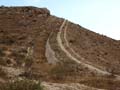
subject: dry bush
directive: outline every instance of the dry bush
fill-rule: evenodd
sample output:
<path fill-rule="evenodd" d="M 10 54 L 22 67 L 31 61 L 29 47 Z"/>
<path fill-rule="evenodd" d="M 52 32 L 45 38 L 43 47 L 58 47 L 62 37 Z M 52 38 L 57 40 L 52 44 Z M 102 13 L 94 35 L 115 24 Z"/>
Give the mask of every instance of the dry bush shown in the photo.
<path fill-rule="evenodd" d="M 5 56 L 4 52 L 3 54 L 4 49 L 0 48 L 0 57 L 3 56 Z"/>
<path fill-rule="evenodd" d="M 8 82 L 5 84 L 0 84 L 0 90 L 43 90 L 43 88 L 40 82 L 37 83 L 31 80 L 19 80 L 21 81 L 18 80 L 14 82 Z"/>
<path fill-rule="evenodd" d="M 54 66 L 50 72 L 50 76 L 54 77 L 53 78 L 53 79 L 58 80 L 62 80 L 66 78 L 67 77 L 73 77 L 74 76 L 75 77 L 76 76 L 78 72 L 76 71 L 77 67 L 75 63 L 74 65 L 74 63 L 69 61 L 69 62 L 58 63 L 55 67 Z"/>
<path fill-rule="evenodd" d="M 0 69 L 0 77 L 2 78 L 6 78 L 7 76 L 6 72 L 1 68 Z"/>
<path fill-rule="evenodd" d="M 4 65 L 4 67 L 7 63 L 7 59 L 6 59 L 2 57 L 0 57 L 0 65 Z"/>

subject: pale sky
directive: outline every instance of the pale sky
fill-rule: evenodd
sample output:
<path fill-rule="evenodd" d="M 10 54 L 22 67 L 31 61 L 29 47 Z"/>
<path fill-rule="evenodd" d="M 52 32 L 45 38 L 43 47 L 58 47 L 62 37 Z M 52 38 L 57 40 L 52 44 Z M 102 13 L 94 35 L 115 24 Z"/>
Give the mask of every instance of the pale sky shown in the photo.
<path fill-rule="evenodd" d="M 71 21 L 80 25 L 93 31 L 98 33 L 103 34 L 115 39 L 120 40 L 120 0 L 0 0 L 0 5 L 11 6 L 29 6 L 43 7 L 47 7 L 51 12 L 51 14 L 56 15 L 56 16 L 65 18 Z"/>

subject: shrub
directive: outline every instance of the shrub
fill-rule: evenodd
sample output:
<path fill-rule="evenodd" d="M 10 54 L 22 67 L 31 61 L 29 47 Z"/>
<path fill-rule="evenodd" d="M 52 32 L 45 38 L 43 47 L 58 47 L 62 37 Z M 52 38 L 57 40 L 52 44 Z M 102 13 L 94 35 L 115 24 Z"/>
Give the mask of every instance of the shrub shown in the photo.
<path fill-rule="evenodd" d="M 69 76 L 74 76 L 74 78 L 77 72 L 76 71 L 76 65 L 72 62 L 68 61 L 70 62 L 63 61 L 65 62 L 56 64 L 56 66 L 55 66 L 51 69 L 50 74 L 51 75 L 53 79 L 58 80 L 62 80 Z"/>
<path fill-rule="evenodd" d="M 3 66 L 8 65 L 6 64 L 7 60 L 6 58 L 0 57 L 0 65 L 5 65 Z"/>
<path fill-rule="evenodd" d="M 0 77 L 5 78 L 7 77 L 6 73 L 0 66 Z"/>
<path fill-rule="evenodd" d="M 62 80 L 63 78 L 64 75 L 65 77 L 65 72 L 66 74 L 64 67 L 65 66 L 58 64 L 60 65 L 57 65 L 53 68 L 51 69 L 50 74 L 52 77 L 53 78 L 58 80 Z"/>
<path fill-rule="evenodd" d="M 31 80 L 18 80 L 14 82 L 9 82 L 5 84 L 0 84 L 0 90 L 43 90 L 43 88 L 40 82 L 37 83 Z"/>

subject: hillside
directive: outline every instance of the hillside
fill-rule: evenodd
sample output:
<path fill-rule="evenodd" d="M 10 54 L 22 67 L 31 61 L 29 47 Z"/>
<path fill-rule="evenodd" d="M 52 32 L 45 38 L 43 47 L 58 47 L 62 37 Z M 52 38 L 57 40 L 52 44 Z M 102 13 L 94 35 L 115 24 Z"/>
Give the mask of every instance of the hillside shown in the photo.
<path fill-rule="evenodd" d="M 61 18 L 51 15 L 49 10 L 45 8 L 39 8 L 28 6 L 30 7 L 0 7 L 0 82 L 5 83 L 11 80 L 21 79 L 40 80 L 42 81 L 44 86 L 50 90 L 68 90 L 64 88 L 68 88 L 70 90 L 97 90 L 101 89 L 110 90 L 119 90 L 120 88 L 119 83 L 120 85 L 120 41 L 118 41 L 91 31 L 86 29 L 79 25 L 71 22 L 65 19 Z"/>

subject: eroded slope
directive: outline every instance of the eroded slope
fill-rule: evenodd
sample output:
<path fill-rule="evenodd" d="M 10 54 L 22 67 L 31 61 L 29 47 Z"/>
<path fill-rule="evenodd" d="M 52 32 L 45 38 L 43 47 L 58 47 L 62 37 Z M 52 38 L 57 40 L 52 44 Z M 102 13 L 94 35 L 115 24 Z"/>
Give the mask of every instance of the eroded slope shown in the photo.
<path fill-rule="evenodd" d="M 64 19 L 60 18 L 50 15 L 50 11 L 45 8 L 27 7 L 0 7 L 0 82 L 5 82 L 11 79 L 19 78 L 36 79 L 36 80 L 40 79 L 43 81 L 59 83 L 64 83 L 66 84 L 58 84 L 58 88 L 64 86 L 70 88 L 67 83 L 80 83 L 93 87 L 107 89 L 111 89 L 119 88 L 119 82 L 114 75 L 115 74 L 120 75 L 120 58 L 119 54 L 120 52 L 120 43 L 117 41 L 90 31 L 78 25 L 74 24 L 70 22 L 66 23 L 62 26 Z M 91 70 L 91 68 L 84 65 L 89 62 L 89 61 L 91 66 L 110 73 L 109 75 L 99 73 L 95 70 Z M 78 60 L 82 61 L 83 64 L 75 62 L 74 57 Z M 66 50 L 66 51 L 61 48 L 61 44 Z M 70 49 L 68 46 L 69 43 Z M 77 84 L 76 85 L 80 86 Z M 78 86 L 74 87 L 75 88 Z"/>

